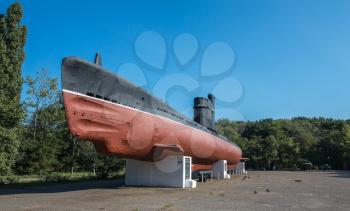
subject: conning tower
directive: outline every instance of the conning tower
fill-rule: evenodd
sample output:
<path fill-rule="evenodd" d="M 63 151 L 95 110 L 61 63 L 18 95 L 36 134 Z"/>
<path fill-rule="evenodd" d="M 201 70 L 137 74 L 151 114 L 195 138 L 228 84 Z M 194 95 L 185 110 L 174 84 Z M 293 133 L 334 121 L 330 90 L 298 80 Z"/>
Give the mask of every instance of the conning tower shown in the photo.
<path fill-rule="evenodd" d="M 194 108 L 193 106 L 194 112 L 194 121 L 200 124 L 213 131 L 216 131 L 215 126 L 215 96 L 212 94 L 208 94 L 208 98 L 200 97 L 198 97 L 194 98 Z"/>

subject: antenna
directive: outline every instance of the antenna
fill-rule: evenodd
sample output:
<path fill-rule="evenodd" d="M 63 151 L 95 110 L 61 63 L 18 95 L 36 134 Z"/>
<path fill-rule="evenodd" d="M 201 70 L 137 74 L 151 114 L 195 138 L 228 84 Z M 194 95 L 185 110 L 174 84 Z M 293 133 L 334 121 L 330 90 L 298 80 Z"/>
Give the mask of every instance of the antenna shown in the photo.
<path fill-rule="evenodd" d="M 94 64 L 101 66 L 102 66 L 102 58 L 100 54 L 98 53 L 96 53 L 95 56 Z"/>

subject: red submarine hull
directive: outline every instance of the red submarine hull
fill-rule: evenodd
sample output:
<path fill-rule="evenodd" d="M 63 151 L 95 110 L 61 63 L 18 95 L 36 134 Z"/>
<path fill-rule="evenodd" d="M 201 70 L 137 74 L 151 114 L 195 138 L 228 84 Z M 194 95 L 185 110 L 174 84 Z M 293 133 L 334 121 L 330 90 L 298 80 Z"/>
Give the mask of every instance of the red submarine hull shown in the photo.
<path fill-rule="evenodd" d="M 227 160 L 229 165 L 235 165 L 241 160 L 242 152 L 238 146 L 220 136 L 209 131 L 186 117 L 179 114 L 171 108 L 163 116 L 162 112 L 167 106 L 142 90 L 116 75 L 108 73 L 98 66 L 73 57 L 63 59 L 62 70 L 63 98 L 69 130 L 80 139 L 91 141 L 99 153 L 138 160 L 155 161 L 171 155 L 180 155 L 191 156 L 193 164 L 210 165 L 219 160 Z M 111 84 L 112 92 L 103 86 Z M 102 81 L 111 78 L 112 82 Z"/>

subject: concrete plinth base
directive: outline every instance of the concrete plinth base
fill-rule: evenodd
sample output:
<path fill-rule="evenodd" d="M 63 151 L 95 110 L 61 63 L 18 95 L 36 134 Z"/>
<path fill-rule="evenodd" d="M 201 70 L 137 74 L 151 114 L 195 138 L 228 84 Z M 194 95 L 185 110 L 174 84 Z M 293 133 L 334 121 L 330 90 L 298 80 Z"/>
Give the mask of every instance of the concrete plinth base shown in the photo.
<path fill-rule="evenodd" d="M 213 178 L 220 179 L 230 179 L 230 176 L 231 175 L 227 174 L 227 161 L 225 160 L 220 160 L 213 164 L 212 173 Z"/>
<path fill-rule="evenodd" d="M 150 186 L 163 187 L 196 188 L 196 181 L 191 179 L 191 169 L 192 161 L 191 157 L 185 156 L 171 156 L 156 162 L 151 162 L 141 161 L 129 159 L 126 160 L 126 172 L 125 181 L 126 185 L 135 186 Z"/>
<path fill-rule="evenodd" d="M 245 162 L 240 162 L 236 168 L 235 167 L 234 173 L 237 174 L 247 174 L 247 172 L 245 168 Z"/>

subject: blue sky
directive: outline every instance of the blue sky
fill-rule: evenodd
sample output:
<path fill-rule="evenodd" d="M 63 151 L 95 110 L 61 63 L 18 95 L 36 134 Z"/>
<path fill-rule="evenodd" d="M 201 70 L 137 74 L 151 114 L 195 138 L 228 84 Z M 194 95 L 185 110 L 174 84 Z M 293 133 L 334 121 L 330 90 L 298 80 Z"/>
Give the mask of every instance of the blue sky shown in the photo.
<path fill-rule="evenodd" d="M 263 0 L 209 1 L 113 1 L 63 0 L 57 1 L 22 0 L 25 16 L 23 22 L 29 27 L 26 48 L 26 59 L 23 65 L 23 75 L 32 75 L 42 67 L 48 68 L 52 75 L 60 78 L 60 65 L 63 57 L 73 55 L 92 61 L 95 52 L 102 52 L 103 64 L 107 69 L 117 72 L 122 64 L 129 63 L 135 64 L 146 75 L 147 83 L 144 87 L 151 92 L 159 80 L 173 74 L 187 74 L 200 85 L 199 91 L 189 93 L 182 87 L 176 87 L 168 93 L 165 100 L 171 105 L 190 116 L 189 107 L 195 94 L 204 96 L 225 78 L 233 78 L 241 85 L 226 83 L 220 88 L 223 98 L 229 98 L 233 95 L 239 95 L 234 102 L 227 103 L 220 99 L 217 105 L 218 113 L 217 118 L 224 117 L 251 120 L 266 118 L 288 118 L 296 116 L 305 116 L 309 117 L 320 116 L 345 119 L 350 119 L 350 1 L 344 0 L 327 1 L 323 0 Z M 224 42 L 234 49 L 234 64 L 227 73 L 205 79 L 201 78 L 199 74 L 203 54 L 209 45 L 216 42 Z M 167 52 L 163 69 L 158 71 L 142 61 L 135 53 L 135 40 L 145 31 L 155 31 L 164 38 Z M 177 35 L 188 32 L 198 40 L 198 52 L 190 62 L 183 66 L 178 64 L 172 47 Z M 4 11 L 14 1 L 0 0 L 0 13 Z M 138 80 L 137 75 L 131 71 L 126 75 L 131 81 Z M 219 58 L 223 55 L 218 52 Z"/>

